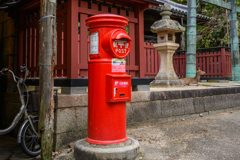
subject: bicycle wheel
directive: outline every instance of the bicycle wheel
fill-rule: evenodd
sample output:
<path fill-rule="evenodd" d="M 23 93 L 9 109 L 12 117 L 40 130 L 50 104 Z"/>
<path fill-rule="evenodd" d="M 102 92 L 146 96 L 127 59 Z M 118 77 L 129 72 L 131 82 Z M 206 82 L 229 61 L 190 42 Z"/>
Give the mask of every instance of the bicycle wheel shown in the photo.
<path fill-rule="evenodd" d="M 35 134 L 31 126 L 29 121 L 27 121 L 27 122 L 23 128 L 21 135 L 21 141 L 20 145 L 24 153 L 30 156 L 35 157 L 39 155 L 41 151 L 40 141 L 38 139 L 38 135 Z M 33 125 L 36 131 L 38 131 L 38 117 L 33 117 L 35 118 L 32 118 Z"/>

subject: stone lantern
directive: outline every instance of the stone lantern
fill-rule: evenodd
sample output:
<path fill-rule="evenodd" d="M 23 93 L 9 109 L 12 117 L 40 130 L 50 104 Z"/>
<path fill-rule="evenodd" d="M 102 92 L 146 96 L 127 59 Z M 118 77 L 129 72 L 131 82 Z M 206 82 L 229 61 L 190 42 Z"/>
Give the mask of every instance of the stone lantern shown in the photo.
<path fill-rule="evenodd" d="M 185 31 L 185 27 L 182 27 L 177 21 L 169 19 L 172 13 L 171 12 L 171 7 L 169 4 L 165 3 L 161 9 L 163 11 L 159 14 L 162 16 L 162 19 L 157 21 L 151 26 L 151 30 L 153 33 L 157 33 L 157 37 L 158 43 L 153 45 L 160 55 L 161 59 L 160 69 L 154 81 L 150 83 L 150 86 L 161 87 L 169 87 L 182 86 L 182 84 L 178 79 L 173 67 L 173 55 L 178 47 L 179 47 L 179 44 L 175 43 L 175 33 Z"/>

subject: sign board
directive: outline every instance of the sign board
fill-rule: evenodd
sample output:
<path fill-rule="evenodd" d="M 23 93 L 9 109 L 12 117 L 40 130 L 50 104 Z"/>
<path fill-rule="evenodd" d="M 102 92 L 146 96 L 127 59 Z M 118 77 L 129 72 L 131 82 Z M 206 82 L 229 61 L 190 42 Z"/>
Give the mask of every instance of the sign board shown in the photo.
<path fill-rule="evenodd" d="M 99 52 L 99 37 L 98 32 L 95 32 L 91 34 L 90 37 L 90 54 L 98 54 Z"/>
<path fill-rule="evenodd" d="M 126 64 L 124 59 L 112 58 L 112 72 L 124 72 L 125 74 L 126 70 Z"/>

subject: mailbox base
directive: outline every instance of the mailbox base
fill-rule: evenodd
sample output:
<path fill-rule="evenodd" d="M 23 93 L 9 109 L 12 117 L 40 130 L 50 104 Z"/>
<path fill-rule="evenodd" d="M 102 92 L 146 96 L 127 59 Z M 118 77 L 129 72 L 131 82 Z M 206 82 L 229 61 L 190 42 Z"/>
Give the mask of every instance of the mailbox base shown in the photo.
<path fill-rule="evenodd" d="M 178 87 L 183 86 L 181 82 L 182 81 L 176 80 L 155 80 L 151 82 L 150 85 L 152 87 Z"/>
<path fill-rule="evenodd" d="M 139 143 L 137 140 L 128 137 L 128 141 L 121 143 L 114 144 L 108 145 L 97 145 L 86 142 L 86 139 L 84 139 L 80 140 L 75 143 L 74 152 L 74 156 L 76 160 L 90 160 L 94 159 L 103 160 L 109 159 L 114 160 L 122 159 L 131 160 L 135 160 L 139 154 Z"/>

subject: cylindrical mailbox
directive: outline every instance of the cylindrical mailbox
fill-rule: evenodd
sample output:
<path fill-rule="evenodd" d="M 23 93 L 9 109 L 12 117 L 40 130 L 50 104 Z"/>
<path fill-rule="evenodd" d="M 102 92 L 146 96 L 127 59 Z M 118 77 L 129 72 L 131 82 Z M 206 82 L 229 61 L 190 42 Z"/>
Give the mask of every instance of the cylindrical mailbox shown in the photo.
<path fill-rule="evenodd" d="M 124 142 L 127 140 L 126 133 L 126 101 L 131 101 L 131 76 L 126 75 L 126 66 L 124 58 L 129 54 L 131 46 L 131 39 L 125 30 L 128 23 L 128 19 L 121 16 L 109 14 L 103 14 L 90 17 L 91 18 L 86 19 L 86 24 L 90 30 L 90 59 L 88 63 L 88 136 L 85 140 L 92 144 L 100 144 L 104 145 Z"/>

